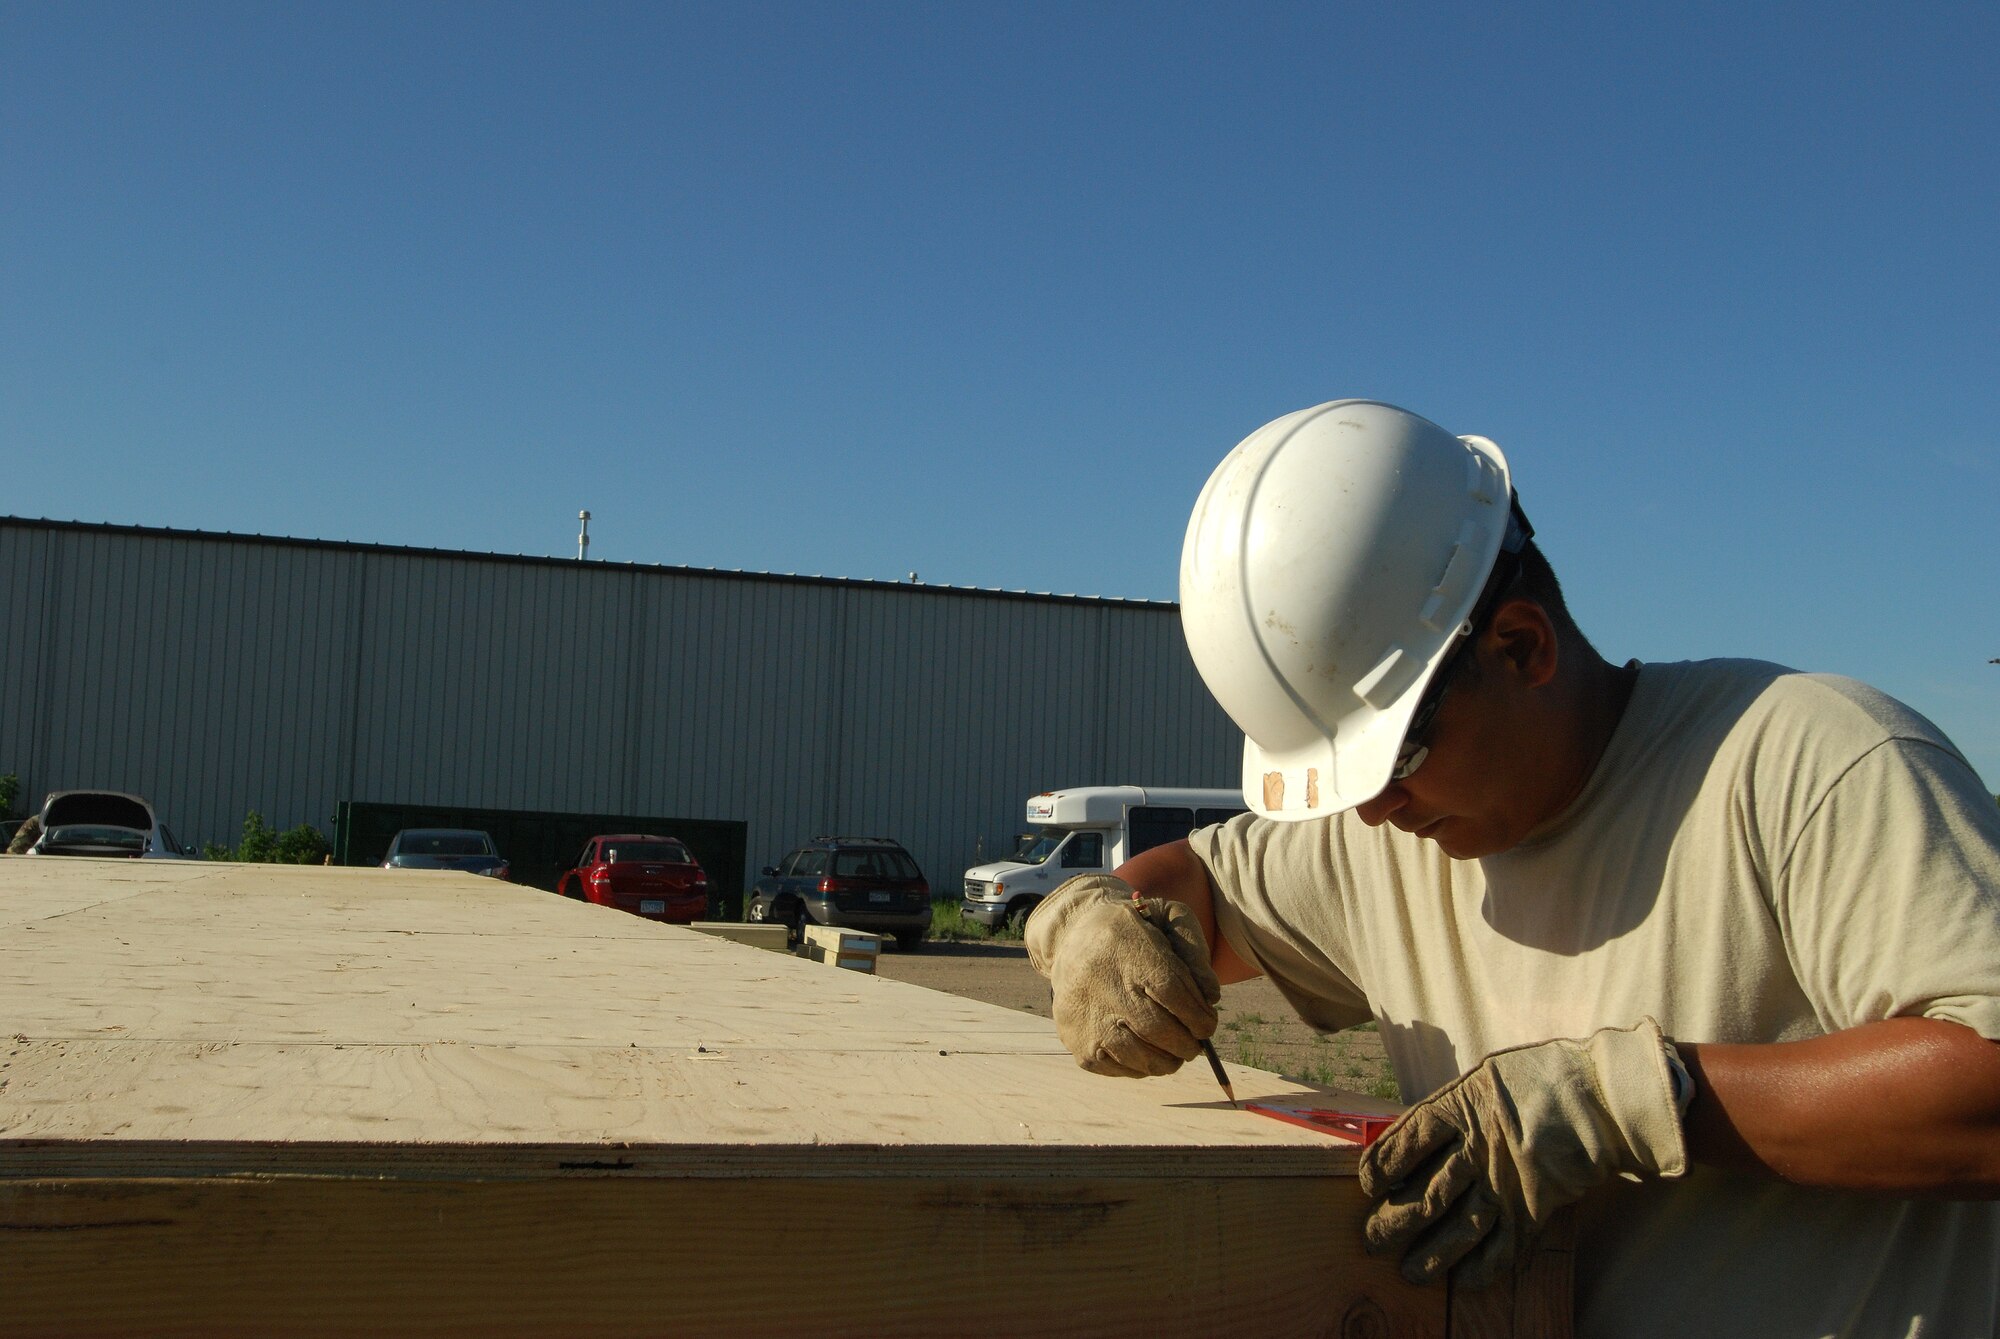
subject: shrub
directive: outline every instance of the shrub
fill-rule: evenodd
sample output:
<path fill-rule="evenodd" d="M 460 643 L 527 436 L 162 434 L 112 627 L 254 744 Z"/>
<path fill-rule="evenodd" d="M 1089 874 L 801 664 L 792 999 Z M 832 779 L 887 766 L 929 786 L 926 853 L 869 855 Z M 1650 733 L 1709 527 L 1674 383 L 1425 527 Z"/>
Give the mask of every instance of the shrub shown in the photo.
<path fill-rule="evenodd" d="M 242 842 L 234 849 L 214 843 L 205 844 L 202 849 L 203 859 L 252 863 L 321 864 L 331 852 L 330 842 L 311 824 L 301 824 L 283 833 L 275 831 L 257 811 L 251 811 L 244 821 Z"/>

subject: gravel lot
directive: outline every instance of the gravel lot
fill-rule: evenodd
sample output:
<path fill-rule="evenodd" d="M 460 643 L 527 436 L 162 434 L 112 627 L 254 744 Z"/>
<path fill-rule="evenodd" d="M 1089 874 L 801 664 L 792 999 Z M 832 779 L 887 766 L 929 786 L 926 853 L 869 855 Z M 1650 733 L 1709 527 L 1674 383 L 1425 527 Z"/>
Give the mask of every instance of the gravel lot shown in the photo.
<path fill-rule="evenodd" d="M 1372 1028 L 1323 1037 L 1299 1021 L 1274 986 L 1260 979 L 1226 987 L 1220 1011 L 1222 1022 L 1216 1037 L 1217 1050 L 1226 1062 L 1268 1070 L 1302 1080 L 1394 1099 L 1397 1095 L 1377 1033 Z M 1028 965 L 1025 947 L 1017 943 L 932 941 L 919 953 L 907 954 L 888 949 L 878 958 L 878 975 L 1048 1018 L 1052 1010 L 1048 984 Z"/>

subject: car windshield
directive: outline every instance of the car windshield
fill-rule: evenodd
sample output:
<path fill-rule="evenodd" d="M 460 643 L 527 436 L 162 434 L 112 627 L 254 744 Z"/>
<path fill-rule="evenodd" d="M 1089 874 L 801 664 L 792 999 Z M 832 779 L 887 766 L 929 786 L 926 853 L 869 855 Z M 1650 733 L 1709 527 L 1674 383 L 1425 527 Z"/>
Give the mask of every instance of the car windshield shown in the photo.
<path fill-rule="evenodd" d="M 51 829 L 43 840 L 44 847 L 63 846 L 86 846 L 140 852 L 145 849 L 146 833 L 124 827 L 99 825 L 66 825 Z"/>
<path fill-rule="evenodd" d="M 616 843 L 606 848 L 605 858 L 608 863 L 632 862 L 689 864 L 694 862 L 687 849 L 678 841 L 637 841 Z"/>
<path fill-rule="evenodd" d="M 404 855 L 474 856 L 492 854 L 492 846 L 485 834 L 473 832 L 416 832 L 404 834 L 398 844 L 398 853 Z"/>
<path fill-rule="evenodd" d="M 1017 862 L 1042 863 L 1052 855 L 1066 834 L 1062 833 L 1031 833 L 1021 835 L 1013 857 Z"/>
<path fill-rule="evenodd" d="M 840 851 L 835 854 L 832 873 L 836 877 L 867 878 L 913 880 L 921 877 L 914 861 L 905 853 L 899 850 L 867 850 L 863 851 Z"/>

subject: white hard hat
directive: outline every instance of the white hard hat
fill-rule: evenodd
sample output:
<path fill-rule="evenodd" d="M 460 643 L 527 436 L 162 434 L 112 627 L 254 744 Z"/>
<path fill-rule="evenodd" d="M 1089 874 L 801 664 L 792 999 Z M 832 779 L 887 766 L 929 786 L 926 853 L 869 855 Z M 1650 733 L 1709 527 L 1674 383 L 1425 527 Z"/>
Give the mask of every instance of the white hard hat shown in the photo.
<path fill-rule="evenodd" d="M 1300 820 L 1342 812 L 1375 796 L 1387 785 L 1424 690 L 1466 626 L 1504 544 L 1516 552 L 1530 532 L 1513 507 L 1510 471 L 1499 447 L 1483 437 L 1457 437 L 1409 411 L 1368 400 L 1338 400 L 1283 416 L 1248 436 L 1214 470 L 1194 507 L 1179 569 L 1182 622 L 1193 660 L 1212 694 L 1246 735 L 1242 781 L 1247 805 L 1271 819 Z"/>

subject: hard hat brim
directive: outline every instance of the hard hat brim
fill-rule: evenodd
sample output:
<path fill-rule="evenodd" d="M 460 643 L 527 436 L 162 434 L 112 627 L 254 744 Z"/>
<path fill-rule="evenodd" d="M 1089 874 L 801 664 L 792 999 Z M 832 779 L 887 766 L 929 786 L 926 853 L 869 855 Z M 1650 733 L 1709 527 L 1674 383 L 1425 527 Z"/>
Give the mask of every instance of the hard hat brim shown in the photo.
<path fill-rule="evenodd" d="M 1374 716 L 1364 728 L 1341 740 L 1325 739 L 1282 753 L 1268 751 L 1246 736 L 1243 758 L 1242 781 L 1246 805 L 1261 816 L 1279 821 L 1306 821 L 1342 813 L 1379 795 L 1388 785 L 1401 744 L 1431 674 L 1426 673 L 1389 709 Z"/>

